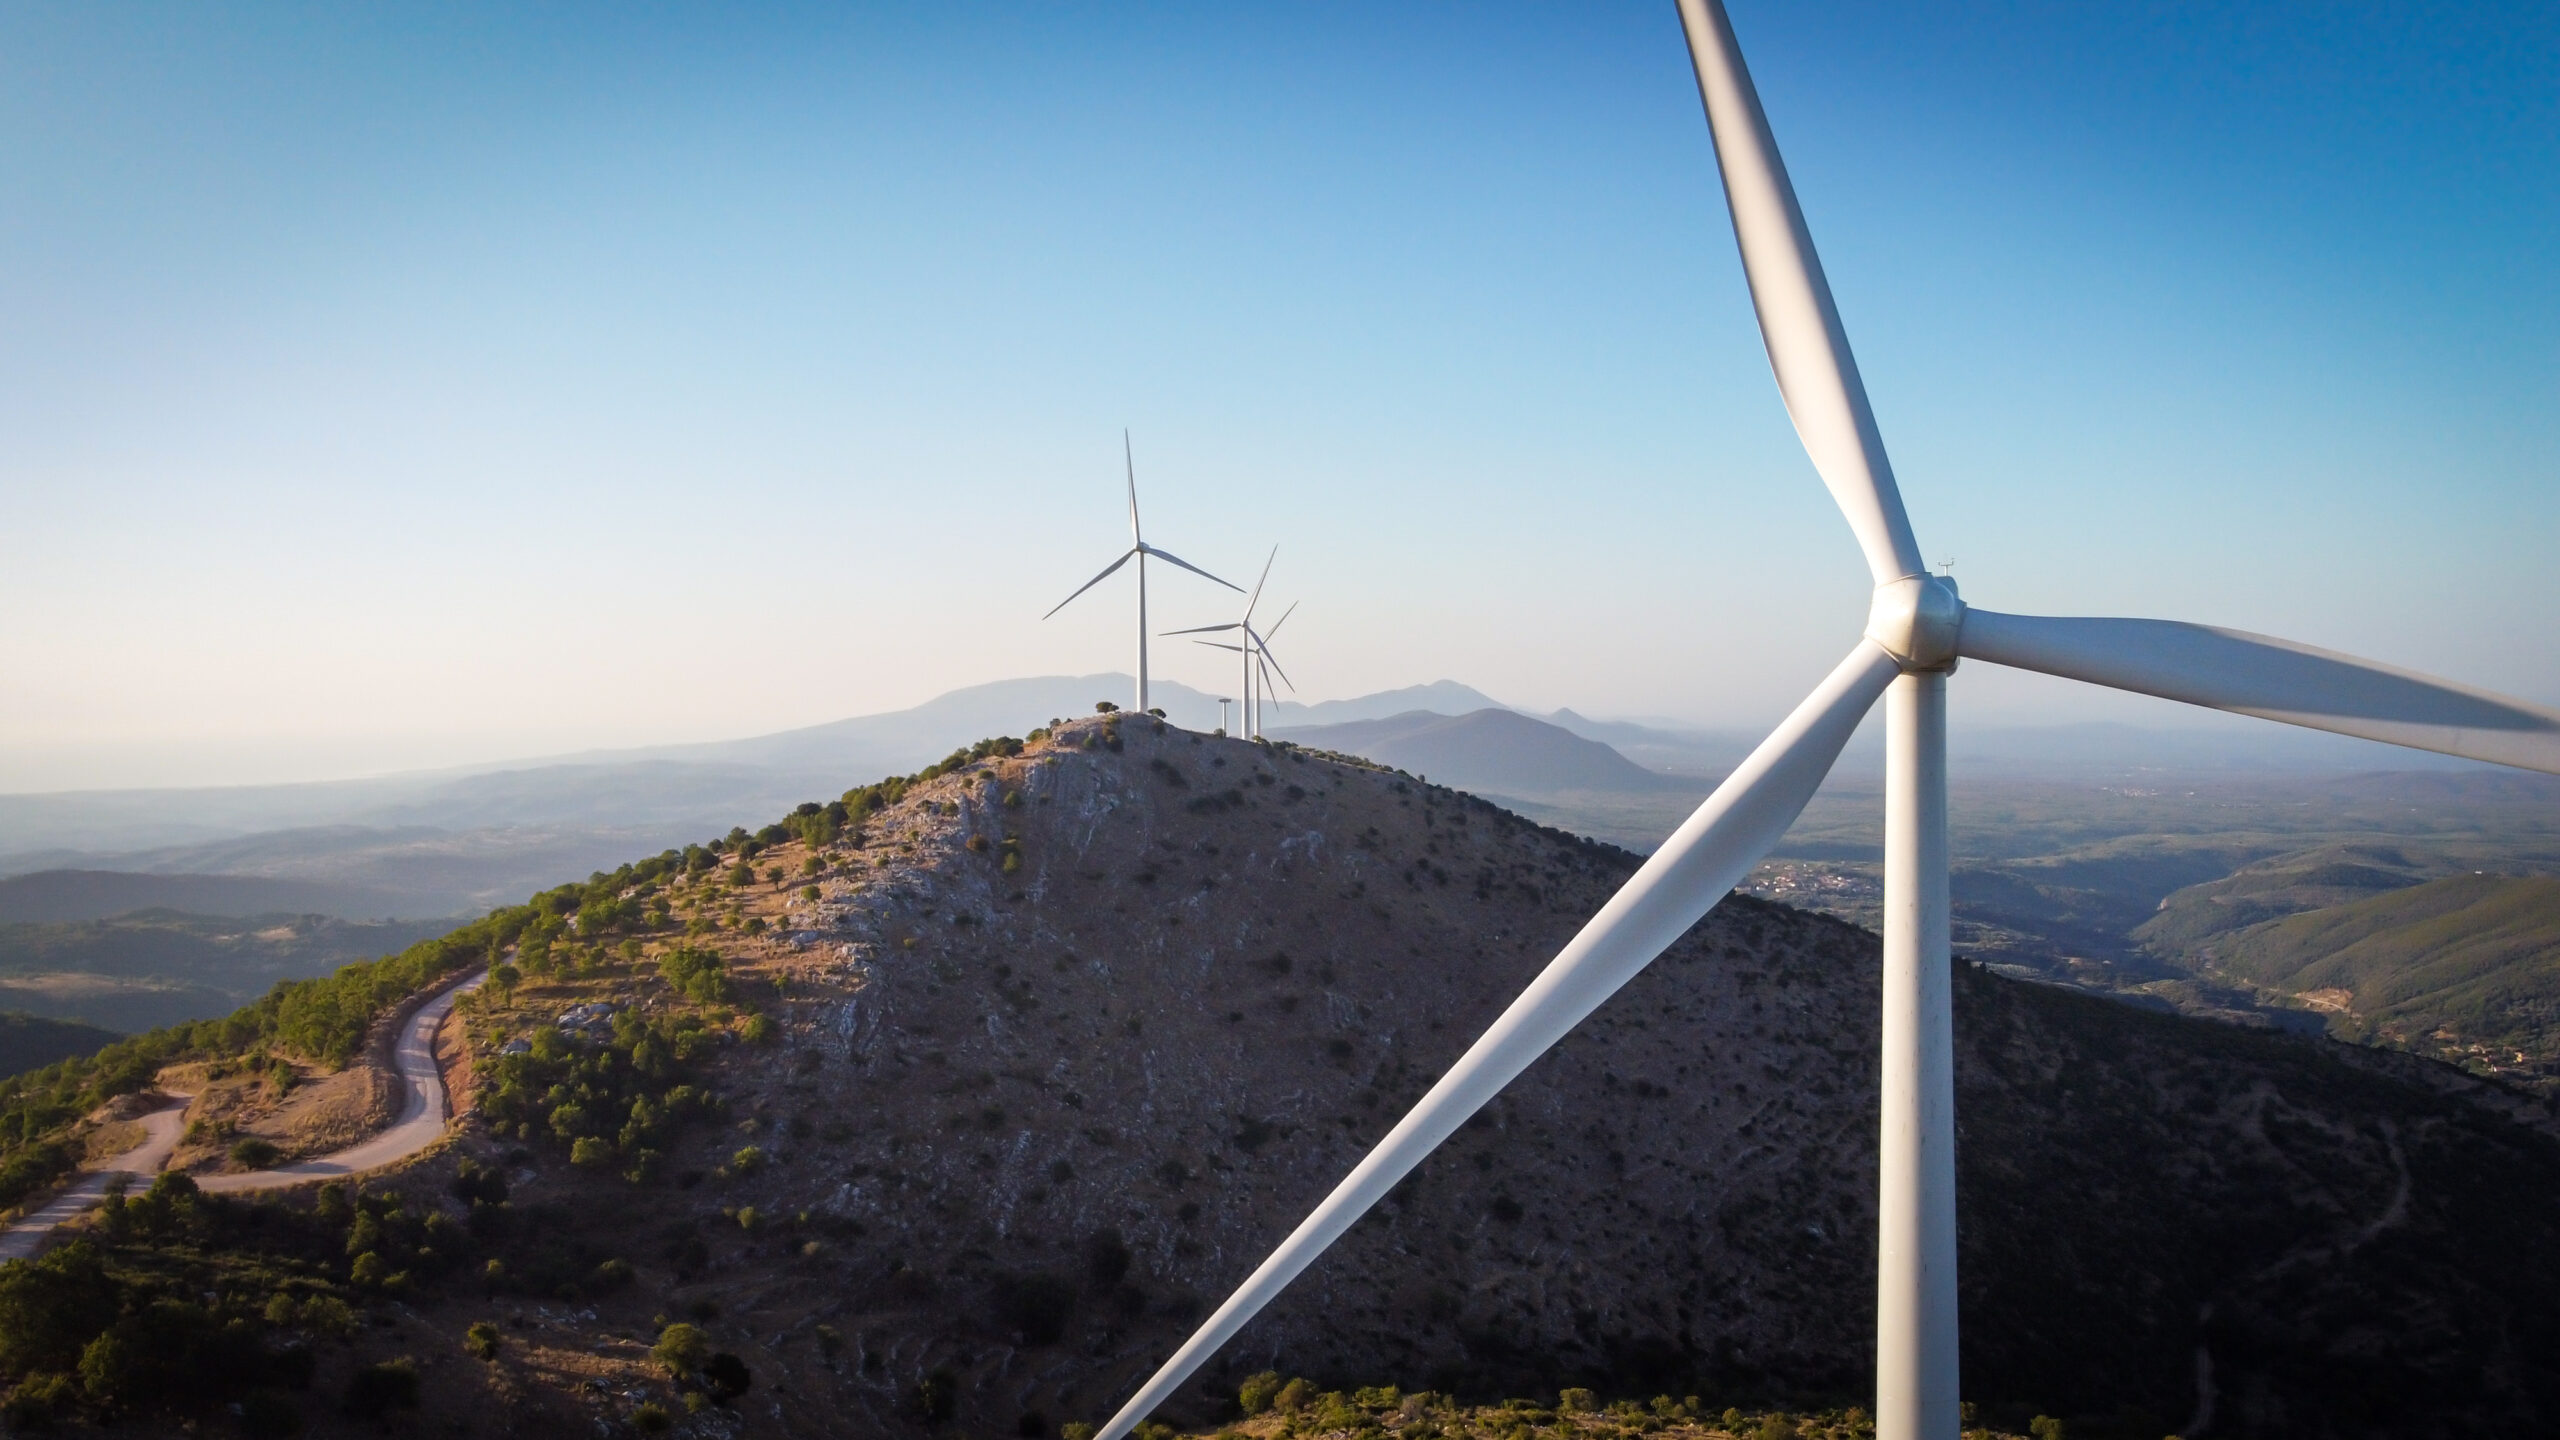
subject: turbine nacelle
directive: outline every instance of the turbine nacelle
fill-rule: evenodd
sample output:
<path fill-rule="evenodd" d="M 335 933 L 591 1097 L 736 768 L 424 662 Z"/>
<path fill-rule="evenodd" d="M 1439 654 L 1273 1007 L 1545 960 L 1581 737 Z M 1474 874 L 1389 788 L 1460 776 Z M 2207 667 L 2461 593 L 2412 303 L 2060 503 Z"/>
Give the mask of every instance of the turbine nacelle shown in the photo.
<path fill-rule="evenodd" d="M 1872 594 L 1870 613 L 1863 634 L 1896 660 L 1905 673 L 1948 672 L 1955 670 L 1965 609 L 1952 576 L 1918 574 L 1900 577 L 1877 586 Z"/>

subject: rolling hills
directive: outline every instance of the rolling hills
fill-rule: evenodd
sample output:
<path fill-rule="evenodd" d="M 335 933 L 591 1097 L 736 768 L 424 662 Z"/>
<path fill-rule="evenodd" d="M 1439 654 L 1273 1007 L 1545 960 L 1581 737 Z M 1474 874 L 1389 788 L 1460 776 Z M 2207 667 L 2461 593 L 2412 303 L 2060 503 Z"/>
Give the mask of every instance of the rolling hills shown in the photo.
<path fill-rule="evenodd" d="M 2347 890 L 2378 888 L 2379 892 L 2224 932 L 2195 945 L 2195 964 L 2207 974 L 2280 992 L 2331 1016 L 2337 1032 L 2452 1059 L 2484 1071 L 2547 1085 L 2560 1080 L 2560 878 L 2466 874 L 2415 884 L 2389 871 L 2343 866 L 2310 872 Z"/>

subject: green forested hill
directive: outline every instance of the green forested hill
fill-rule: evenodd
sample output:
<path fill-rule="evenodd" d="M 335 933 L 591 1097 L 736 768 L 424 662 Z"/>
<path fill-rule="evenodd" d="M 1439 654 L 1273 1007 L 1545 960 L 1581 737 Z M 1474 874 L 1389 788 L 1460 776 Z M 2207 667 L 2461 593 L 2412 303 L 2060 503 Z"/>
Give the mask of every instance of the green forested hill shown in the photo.
<path fill-rule="evenodd" d="M 2518 1068 L 2549 1073 L 2560 1056 L 2560 878 L 2474 875 L 2446 878 L 2252 926 L 2214 941 L 2204 954 L 2207 966 L 2217 974 L 2346 1007 L 2341 1025 L 2373 1039 L 2456 1055 L 2501 1071 Z"/>
<path fill-rule="evenodd" d="M 2174 963 L 2189 964 L 2229 934 L 2285 917 L 2346 904 L 2418 885 L 2455 867 L 2438 861 L 2413 859 L 2405 847 L 2367 844 L 2330 845 L 2279 855 L 2244 866 L 2218 879 L 2175 891 L 2160 902 L 2156 913 L 2128 933 L 2146 951 Z"/>
<path fill-rule="evenodd" d="M 117 1032 L 82 1023 L 56 1020 L 18 1012 L 0 1012 L 0 1077 L 10 1076 L 75 1057 L 89 1055 L 122 1038 Z"/>

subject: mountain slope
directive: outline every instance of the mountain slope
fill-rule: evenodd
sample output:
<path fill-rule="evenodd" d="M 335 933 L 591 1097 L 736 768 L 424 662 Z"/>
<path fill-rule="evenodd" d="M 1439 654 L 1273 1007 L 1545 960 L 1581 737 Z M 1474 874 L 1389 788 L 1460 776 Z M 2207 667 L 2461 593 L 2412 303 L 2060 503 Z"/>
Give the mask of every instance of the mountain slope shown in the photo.
<path fill-rule="evenodd" d="M 1271 730 L 1274 738 L 1359 757 L 1431 778 L 1451 787 L 1500 795 L 1549 794 L 1561 791 L 1609 791 L 1643 793 L 1693 789 L 1695 785 L 1642 769 L 1602 742 L 1582 738 L 1559 726 L 1505 709 L 1480 709 L 1458 717 L 1415 711 L 1377 720 Z"/>
<path fill-rule="evenodd" d="M 2172 961 L 2192 963 L 2211 953 L 2218 941 L 2232 934 L 2275 919 L 2347 903 L 2415 885 L 2429 877 L 2423 863 L 2413 861 L 2402 847 L 2359 844 L 2324 847 L 2278 856 L 2241 867 L 2224 878 L 2178 890 L 2160 901 L 2156 914 L 2127 932 L 2143 948 Z"/>
<path fill-rule="evenodd" d="M 78 1022 L 56 1020 L 15 1011 L 0 1012 L 0 1079 L 72 1057 L 91 1054 L 121 1038 L 117 1032 Z"/>
<path fill-rule="evenodd" d="M 1633 857 L 1531 827 L 1482 802 L 1299 752 L 1087 719 L 1015 759 L 991 758 L 919 787 L 820 856 L 817 901 L 793 889 L 810 852 L 788 839 L 753 859 L 787 877 L 736 890 L 707 873 L 671 901 L 750 993 L 775 993 L 780 1053 L 725 1061 L 720 1080 L 762 1163 L 724 1164 L 738 1136 L 705 1135 L 664 1162 L 699 1190 L 637 1191 L 562 1163 L 547 1130 L 499 1140 L 538 1147 L 525 1197 L 611 1218 L 617 1233 L 671 1237 L 602 1331 L 693 1305 L 773 1388 L 760 1433 L 896 1432 L 939 1396 L 973 1434 L 1103 1415 L 1320 1196 L 1626 876 Z M 2157 1435 L 2195 1413 L 2201 1349 L 2220 1435 L 2417 1434 L 2514 1422 L 2560 1400 L 2560 1233 L 2541 1196 L 2560 1183 L 2560 1146 L 2447 1095 L 2341 1062 L 2316 1045 L 2180 1020 L 1966 971 L 1958 988 L 1967 1393 L 2070 1413 L 2143 1412 Z M 1357 1382 L 1514 1394 L 1584 1379 L 1616 1393 L 1861 1393 L 1872 1313 L 1876 944 L 1870 934 L 1771 904 L 1732 899 L 1510 1090 L 1267 1313 L 1175 1408 L 1213 1419 L 1218 1388 L 1265 1366 Z M 582 996 L 650 987 L 612 980 L 526 989 L 488 1044 Z"/>
<path fill-rule="evenodd" d="M 2430 881 L 2252 926 L 2214 941 L 2201 951 L 2207 972 L 2293 994 L 2337 1015 L 2350 1032 L 2469 1062 L 2490 1072 L 2560 1078 L 2560 878 L 2471 874 Z"/>

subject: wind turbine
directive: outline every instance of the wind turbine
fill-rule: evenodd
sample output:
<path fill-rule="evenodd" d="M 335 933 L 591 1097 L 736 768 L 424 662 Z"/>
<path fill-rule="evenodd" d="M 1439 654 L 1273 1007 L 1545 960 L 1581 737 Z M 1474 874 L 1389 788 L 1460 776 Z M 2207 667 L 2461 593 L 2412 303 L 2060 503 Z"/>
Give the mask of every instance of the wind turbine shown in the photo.
<path fill-rule="evenodd" d="M 1134 462 L 1128 432 L 1124 429 L 1124 461 L 1127 467 L 1128 503 L 1133 545 L 1102 571 L 1041 617 L 1045 621 L 1135 557 L 1138 561 L 1136 710 L 1143 715 L 1149 708 L 1149 649 L 1146 625 L 1146 560 L 1152 556 L 1242 593 L 1239 588 L 1143 540 L 1134 483 Z"/>
<path fill-rule="evenodd" d="M 1706 914 L 1787 831 L 1875 701 L 1887 701 L 1887 757 L 1876 1399 L 1878 1440 L 1951 1440 L 1959 1434 L 1955 1190 L 1945 745 L 1945 680 L 1964 657 L 2246 715 L 2516 767 L 2560 773 L 2560 712 L 2295 642 L 2205 625 L 2139 619 L 2029 617 L 1967 607 L 1949 577 L 1928 575 L 1809 234 L 1720 0 L 1678 0 L 1746 275 L 1780 392 L 1803 443 L 1865 554 L 1874 584 L 1866 633 L 1843 661 L 1654 854 L 1444 1076 L 1116 1414 L 1097 1440 L 1120 1440 L 1377 1201 L 1494 1095 Z"/>
<path fill-rule="evenodd" d="M 1247 679 L 1247 727 L 1245 739 L 1261 738 L 1261 705 L 1272 689 L 1273 672 L 1279 668 L 1265 637 L 1247 627 L 1245 644 L 1211 641 L 1194 641 L 1198 644 L 1243 653 Z M 1279 670 L 1279 679 L 1294 692 L 1294 683 L 1287 678 L 1284 670 Z M 1294 603 L 1281 619 L 1283 624 L 1296 607 Z M 1254 681 L 1257 669 L 1260 673 L 1258 686 Z M 1279 625 L 1275 624 L 1272 632 L 1277 633 Z"/>
<path fill-rule="evenodd" d="M 1165 636 L 1211 634 L 1238 631 L 1242 636 L 1242 643 L 1201 640 L 1196 643 L 1241 653 L 1243 670 L 1241 726 L 1244 739 L 1260 737 L 1260 695 L 1267 692 L 1270 673 L 1277 665 L 1270 659 L 1264 636 L 1252 630 L 1251 618 L 1276 557 L 1275 544 L 1239 621 L 1163 632 Z M 1295 601 L 1271 629 L 1275 634 L 1297 607 Z M 1258 689 L 1256 683 L 1257 668 L 1262 672 L 1262 686 Z M 1294 689 L 1282 670 L 1279 677 Z"/>

